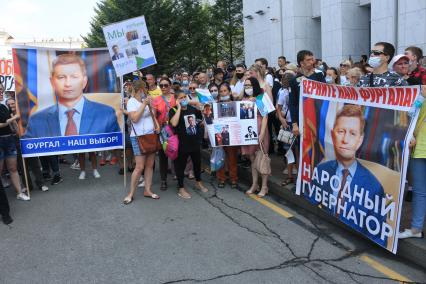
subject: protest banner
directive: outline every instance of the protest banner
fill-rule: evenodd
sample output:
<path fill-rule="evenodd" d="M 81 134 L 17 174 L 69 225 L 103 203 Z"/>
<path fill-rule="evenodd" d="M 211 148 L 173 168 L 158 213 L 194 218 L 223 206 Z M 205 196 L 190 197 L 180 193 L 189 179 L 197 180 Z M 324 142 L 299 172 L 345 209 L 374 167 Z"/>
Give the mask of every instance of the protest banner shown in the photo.
<path fill-rule="evenodd" d="M 395 254 L 397 250 L 397 239 L 408 159 L 408 137 L 412 136 L 416 119 L 410 120 L 407 113 L 420 91 L 418 87 L 358 88 L 327 84 L 309 80 L 303 80 L 300 89 L 300 110 L 299 121 L 301 130 L 299 174 L 297 184 L 296 193 L 303 196 L 308 200 L 356 231 Z"/>
<path fill-rule="evenodd" d="M 258 139 L 257 114 L 257 108 L 255 102 L 249 101 L 237 101 L 232 102 L 228 102 L 212 103 L 204 105 L 203 114 L 207 129 L 210 142 L 213 147 L 222 146 L 251 145 L 258 145 Z"/>
<path fill-rule="evenodd" d="M 25 47 L 13 47 L 14 72 L 16 80 L 16 96 L 19 116 L 19 132 L 23 157 L 38 156 L 118 149 L 123 147 L 122 137 L 123 117 L 120 109 L 121 105 L 120 85 L 113 68 L 107 49 L 84 49 L 72 50 Z"/>
<path fill-rule="evenodd" d="M 0 85 L 1 83 L 4 87 L 4 91 L 15 91 L 15 85 L 13 73 L 13 64 L 12 59 L 0 59 Z"/>
<path fill-rule="evenodd" d="M 103 27 L 104 36 L 108 47 L 115 70 L 118 76 L 122 76 L 128 73 L 153 65 L 157 63 L 145 20 L 145 16 L 141 16 L 123 21 L 107 25 Z"/>

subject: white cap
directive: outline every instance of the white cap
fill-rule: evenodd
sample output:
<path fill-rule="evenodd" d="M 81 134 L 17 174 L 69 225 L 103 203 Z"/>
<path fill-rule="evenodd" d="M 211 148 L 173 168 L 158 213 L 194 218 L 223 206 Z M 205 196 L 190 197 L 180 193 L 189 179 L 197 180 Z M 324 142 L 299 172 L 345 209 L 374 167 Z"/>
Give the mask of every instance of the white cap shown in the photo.
<path fill-rule="evenodd" d="M 407 60 L 408 62 L 409 60 L 409 59 L 406 55 L 402 54 L 397 54 L 399 55 L 394 56 L 390 62 L 388 66 L 389 71 L 394 71 L 394 68 L 393 67 L 395 63 L 399 61 L 399 60 L 403 58 Z"/>

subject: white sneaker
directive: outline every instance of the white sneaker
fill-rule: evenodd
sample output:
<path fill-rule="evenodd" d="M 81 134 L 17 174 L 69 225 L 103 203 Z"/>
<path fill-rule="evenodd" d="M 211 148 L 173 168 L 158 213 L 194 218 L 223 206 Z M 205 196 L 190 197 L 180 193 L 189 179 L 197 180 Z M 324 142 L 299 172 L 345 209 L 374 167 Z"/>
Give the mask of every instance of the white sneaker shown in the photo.
<path fill-rule="evenodd" d="M 27 194 L 28 191 L 27 188 L 23 187 L 24 188 L 21 188 L 20 192 L 26 194 Z"/>
<path fill-rule="evenodd" d="M 44 192 L 48 191 L 50 189 L 45 185 L 43 185 L 43 187 L 42 185 L 40 189 Z"/>
<path fill-rule="evenodd" d="M 93 172 L 93 176 L 96 178 L 101 178 L 101 176 L 96 168 L 95 170 L 94 168 Z"/>
<path fill-rule="evenodd" d="M 79 179 L 82 180 L 84 180 L 86 177 L 86 172 L 85 171 L 81 171 L 80 176 L 79 174 Z"/>
<path fill-rule="evenodd" d="M 405 229 L 404 232 L 398 234 L 398 238 L 400 239 L 411 238 L 422 238 L 424 237 L 423 232 L 419 232 L 415 234 L 413 233 L 411 229 Z"/>
<path fill-rule="evenodd" d="M 71 169 L 76 170 L 80 170 L 80 165 L 78 160 L 73 161 L 75 162 L 70 166 Z"/>
<path fill-rule="evenodd" d="M 28 201 L 30 200 L 30 197 L 29 197 L 23 193 L 21 193 L 17 195 L 17 199 L 19 200 Z"/>
<path fill-rule="evenodd" d="M 141 177 L 140 182 L 138 185 L 138 187 L 144 187 L 145 186 L 145 182 L 143 177 Z"/>

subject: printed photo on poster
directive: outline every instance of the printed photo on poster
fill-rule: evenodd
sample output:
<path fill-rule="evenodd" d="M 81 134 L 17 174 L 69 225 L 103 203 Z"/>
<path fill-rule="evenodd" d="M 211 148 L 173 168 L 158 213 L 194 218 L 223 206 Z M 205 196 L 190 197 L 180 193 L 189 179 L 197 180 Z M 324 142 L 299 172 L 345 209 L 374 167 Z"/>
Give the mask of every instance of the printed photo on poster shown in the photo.
<path fill-rule="evenodd" d="M 103 27 L 103 31 L 105 39 L 117 76 L 121 76 L 148 67 L 157 63 L 144 16 L 141 16 L 110 24 Z"/>
<path fill-rule="evenodd" d="M 187 135 L 196 135 L 197 133 L 197 131 L 196 118 L 194 114 L 190 115 L 188 115 L 184 116 L 184 119 L 186 130 Z"/>
<path fill-rule="evenodd" d="M 142 35 L 142 40 L 141 45 L 146 45 L 151 43 L 151 42 L 147 37 L 145 34 L 143 37 Z"/>
<path fill-rule="evenodd" d="M 240 119 L 253 119 L 254 117 L 254 102 L 243 102 L 245 103 L 240 103 Z"/>
<path fill-rule="evenodd" d="M 17 94 L 17 104 L 21 119 L 19 125 L 19 131 L 23 148 L 23 155 L 39 155 L 55 153 L 67 153 L 87 148 L 118 147 L 118 136 L 121 132 L 121 127 L 123 120 L 120 109 L 121 101 L 119 83 L 115 76 L 107 50 L 62 50 L 24 47 L 12 49 L 15 62 L 15 73 L 22 78 L 22 85 Z M 35 139 L 45 139 L 44 147 L 36 146 L 36 140 L 40 144 L 44 141 Z M 90 138 L 86 135 L 94 135 Z"/>
<path fill-rule="evenodd" d="M 230 140 L 229 125 L 216 125 L 214 126 L 215 134 L 214 132 L 215 138 L 215 145 L 218 146 L 226 146 L 230 145 Z"/>
<path fill-rule="evenodd" d="M 125 58 L 123 53 L 121 53 L 119 47 L 117 45 L 113 45 L 112 50 L 113 53 L 112 58 L 113 61 L 123 58 Z"/>
<path fill-rule="evenodd" d="M 208 104 L 205 104 L 203 110 L 203 114 L 205 121 L 207 125 L 211 125 L 213 122 L 214 118 L 214 114 L 213 110 L 212 105 Z"/>
<path fill-rule="evenodd" d="M 236 102 L 228 102 L 224 103 L 218 103 L 218 118 L 223 118 L 236 117 L 237 113 L 236 110 Z"/>
<path fill-rule="evenodd" d="M 139 36 L 137 30 L 133 30 L 126 33 L 127 42 L 128 40 L 129 42 L 135 40 L 139 39 Z"/>
<path fill-rule="evenodd" d="M 255 139 L 259 136 L 257 134 L 253 129 L 253 125 L 252 127 L 251 125 L 247 127 L 247 131 L 245 135 L 245 138 L 248 139 Z"/>
<path fill-rule="evenodd" d="M 315 82 L 317 88 L 303 88 L 313 81 L 305 80 L 301 85 L 301 115 L 300 125 L 303 130 L 301 138 L 299 174 L 296 192 L 308 200 L 356 231 L 364 235 L 377 244 L 395 253 L 397 248 L 397 234 L 399 230 L 399 223 L 408 157 L 406 138 L 413 130 L 413 124 L 408 116 L 410 105 L 390 107 L 386 98 L 392 99 L 394 94 L 398 92 L 402 101 L 413 100 L 412 94 L 419 93 L 417 87 L 391 88 L 386 88 L 386 94 L 382 93 L 384 99 L 375 103 L 370 100 L 365 99 L 371 88 L 335 87 L 335 97 L 323 95 L 322 91 L 329 89 L 320 87 L 326 84 Z"/>

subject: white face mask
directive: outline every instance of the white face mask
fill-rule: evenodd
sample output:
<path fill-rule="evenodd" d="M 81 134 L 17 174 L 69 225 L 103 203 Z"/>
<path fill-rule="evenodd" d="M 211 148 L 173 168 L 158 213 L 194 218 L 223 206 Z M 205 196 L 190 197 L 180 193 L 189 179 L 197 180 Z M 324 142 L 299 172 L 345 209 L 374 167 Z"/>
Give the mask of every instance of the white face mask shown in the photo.
<path fill-rule="evenodd" d="M 381 58 L 377 56 L 373 57 L 370 57 L 368 61 L 368 64 L 373 68 L 378 68 L 381 64 Z"/>
<path fill-rule="evenodd" d="M 325 80 L 327 84 L 331 84 L 333 81 L 332 77 L 328 76 L 327 77 L 326 75 Z"/>
<path fill-rule="evenodd" d="M 247 88 L 249 89 L 245 89 L 245 93 L 249 96 L 252 96 L 253 94 L 253 88 Z"/>
<path fill-rule="evenodd" d="M 226 101 L 230 100 L 230 96 L 228 94 L 227 96 L 223 96 L 219 99 L 222 101 Z"/>
<path fill-rule="evenodd" d="M 218 94 L 217 90 L 216 92 L 211 92 L 211 95 L 214 96 L 212 97 L 216 99 L 218 95 Z"/>

